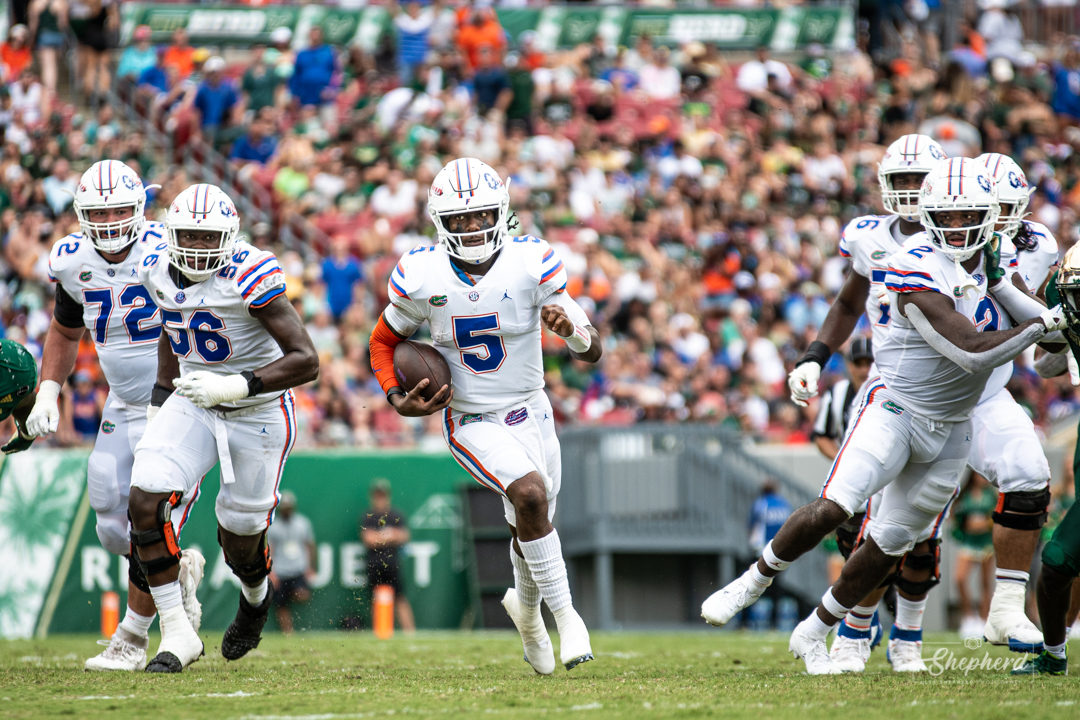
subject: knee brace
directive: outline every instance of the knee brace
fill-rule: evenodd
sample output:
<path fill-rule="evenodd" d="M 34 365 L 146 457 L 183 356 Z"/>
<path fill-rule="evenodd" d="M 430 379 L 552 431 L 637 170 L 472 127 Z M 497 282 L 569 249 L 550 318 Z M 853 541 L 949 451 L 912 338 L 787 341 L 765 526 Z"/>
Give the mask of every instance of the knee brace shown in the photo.
<path fill-rule="evenodd" d="M 128 573 L 129 581 L 133 586 L 147 594 L 151 593 L 147 578 L 142 570 L 142 566 L 137 557 L 138 556 L 133 546 L 129 555 L 127 555 L 128 559 Z"/>
<path fill-rule="evenodd" d="M 861 513 L 854 516 L 847 521 L 836 528 L 837 547 L 844 559 L 848 560 L 856 548 L 858 540 L 860 535 L 862 523 L 865 514 Z"/>
<path fill-rule="evenodd" d="M 1051 493 L 1048 487 L 1038 491 L 1027 491 L 1004 493 L 999 494 L 997 506 L 992 515 L 993 522 L 1004 527 L 1020 530 L 1039 530 L 1046 522 L 1048 515 L 1048 508 L 1051 498 Z"/>
<path fill-rule="evenodd" d="M 250 587 L 257 585 L 270 574 L 272 566 L 272 560 L 266 538 L 265 530 L 261 535 L 255 559 L 248 563 L 241 565 L 234 564 L 226 551 L 224 555 L 226 563 L 241 582 Z M 220 529 L 217 536 L 219 544 L 224 549 Z"/>
<path fill-rule="evenodd" d="M 928 552 L 922 553 L 908 552 L 901 561 L 900 567 L 895 577 L 895 583 L 897 588 L 911 595 L 918 596 L 926 594 L 935 586 L 940 583 L 940 540 L 932 539 L 927 541 L 931 546 Z M 932 570 L 932 577 L 923 581 L 912 581 L 903 577 L 902 572 L 905 567 L 915 570 Z"/>
<path fill-rule="evenodd" d="M 156 527 L 143 531 L 136 531 L 133 526 L 130 533 L 132 549 L 132 558 L 137 560 L 143 575 L 147 577 L 163 572 L 179 564 L 182 554 L 177 542 L 171 520 L 171 510 L 179 506 L 184 495 L 180 492 L 175 491 L 159 503 L 155 516 Z M 154 545 L 164 541 L 169 555 L 149 560 L 142 560 L 136 548 Z"/>

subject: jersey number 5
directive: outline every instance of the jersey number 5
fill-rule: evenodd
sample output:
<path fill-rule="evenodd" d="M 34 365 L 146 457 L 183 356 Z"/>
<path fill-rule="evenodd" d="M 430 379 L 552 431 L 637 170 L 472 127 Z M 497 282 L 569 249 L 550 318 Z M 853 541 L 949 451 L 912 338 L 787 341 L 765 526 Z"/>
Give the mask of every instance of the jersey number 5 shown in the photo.
<path fill-rule="evenodd" d="M 462 363 L 475 374 L 482 374 L 497 371 L 505 359 L 506 355 L 504 343 L 501 336 L 483 333 L 500 328 L 497 312 L 486 315 L 458 317 L 453 317 L 453 330 L 455 343 L 459 349 Z M 478 350 L 470 352 L 473 347 Z"/>

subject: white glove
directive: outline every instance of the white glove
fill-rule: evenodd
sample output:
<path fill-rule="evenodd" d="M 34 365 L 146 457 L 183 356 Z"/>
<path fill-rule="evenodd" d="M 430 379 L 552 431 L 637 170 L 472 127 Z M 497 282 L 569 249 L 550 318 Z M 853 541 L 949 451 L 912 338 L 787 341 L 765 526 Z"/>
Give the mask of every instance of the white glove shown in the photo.
<path fill-rule="evenodd" d="M 1063 306 L 1059 304 L 1042 312 L 1039 317 L 1045 326 L 1048 333 L 1065 329 L 1066 325 L 1066 318 Z"/>
<path fill-rule="evenodd" d="M 151 422 L 161 409 L 161 406 L 147 405 L 146 415 L 148 423 Z"/>
<path fill-rule="evenodd" d="M 1075 387 L 1080 385 L 1080 368 L 1076 359 L 1071 350 L 1067 352 L 1067 358 L 1068 368 L 1071 384 Z"/>
<path fill-rule="evenodd" d="M 178 378 L 173 381 L 177 394 L 188 399 L 199 408 L 207 409 L 228 402 L 232 402 L 247 397 L 249 392 L 247 380 L 241 375 L 237 374 L 225 376 L 215 374 L 205 371 L 195 371 L 182 378 Z"/>
<path fill-rule="evenodd" d="M 35 402 L 25 424 L 30 437 L 41 437 L 57 431 L 60 415 L 58 405 L 58 400 L 61 390 L 61 385 L 52 380 L 43 380 L 38 389 Z"/>
<path fill-rule="evenodd" d="M 791 398 L 794 403 L 803 407 L 808 405 L 808 400 L 818 394 L 818 385 L 822 368 L 817 362 L 809 361 L 798 366 L 789 374 L 788 383 L 791 393 Z"/>
<path fill-rule="evenodd" d="M 879 304 L 888 306 L 891 305 L 891 301 L 888 290 L 883 283 L 879 288 L 877 292 L 877 300 Z"/>

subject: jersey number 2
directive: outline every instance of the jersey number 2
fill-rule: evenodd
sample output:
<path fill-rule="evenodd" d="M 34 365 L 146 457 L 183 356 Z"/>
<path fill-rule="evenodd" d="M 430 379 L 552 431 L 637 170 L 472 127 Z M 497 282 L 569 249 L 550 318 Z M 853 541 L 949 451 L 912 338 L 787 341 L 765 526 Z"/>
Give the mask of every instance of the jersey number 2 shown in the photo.
<path fill-rule="evenodd" d="M 499 329 L 500 325 L 497 312 L 486 315 L 458 317 L 453 317 L 453 329 L 455 343 L 459 349 L 462 363 L 477 375 L 497 371 L 507 356 L 502 337 L 484 332 Z M 477 351 L 468 351 L 475 347 Z"/>
<path fill-rule="evenodd" d="M 157 314 L 158 310 L 145 287 L 141 285 L 128 285 L 119 293 L 120 307 L 128 309 L 123 321 L 131 344 L 138 344 L 156 341 L 160 335 L 161 329 L 160 325 L 144 328 L 143 323 L 150 320 Z M 113 290 L 108 288 L 83 291 L 84 304 L 100 306 L 94 324 L 94 339 L 96 344 L 102 345 L 106 344 L 109 321 L 114 308 Z"/>

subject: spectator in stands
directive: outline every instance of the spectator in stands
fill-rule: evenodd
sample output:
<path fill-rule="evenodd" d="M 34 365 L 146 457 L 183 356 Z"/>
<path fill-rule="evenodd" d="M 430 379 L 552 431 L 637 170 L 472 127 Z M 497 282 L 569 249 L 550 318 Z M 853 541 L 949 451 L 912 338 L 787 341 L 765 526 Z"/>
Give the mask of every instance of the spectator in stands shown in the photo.
<path fill-rule="evenodd" d="M 21 112 L 22 120 L 29 126 L 33 126 L 41 119 L 43 112 L 43 89 L 32 70 L 26 69 L 20 73 L 17 81 L 10 84 L 9 89 L 11 100 L 11 108 L 13 112 Z"/>
<path fill-rule="evenodd" d="M 292 38 L 292 30 L 286 26 L 281 26 L 274 29 L 270 34 L 270 46 L 267 51 L 272 51 L 269 60 L 275 71 L 284 81 L 292 75 L 295 59 L 295 54 L 291 48 Z"/>
<path fill-rule="evenodd" d="M 790 71 L 784 63 L 769 58 L 769 48 L 763 45 L 758 48 L 756 59 L 745 62 L 740 67 L 736 77 L 736 84 L 739 90 L 749 94 L 759 94 L 765 92 L 768 87 L 768 78 L 771 74 L 776 77 L 778 86 L 785 91 L 792 85 L 792 77 Z"/>
<path fill-rule="evenodd" d="M 511 99 L 505 110 L 507 129 L 515 125 L 523 129 L 528 136 L 534 131 L 532 122 L 535 87 L 531 72 L 524 66 L 519 54 L 511 52 L 505 57 L 505 66 L 507 70 L 510 90 L 512 94 Z"/>
<path fill-rule="evenodd" d="M 78 63 L 83 83 L 83 90 L 93 110 L 105 101 L 105 95 L 111 87 L 110 49 L 115 47 L 120 26 L 119 0 L 69 0 L 69 22 L 78 42 Z"/>
<path fill-rule="evenodd" d="M 42 181 L 42 187 L 46 200 L 54 215 L 58 216 L 72 205 L 74 193 L 78 186 L 78 179 L 71 169 L 68 161 L 62 157 L 55 160 L 52 167 L 52 173 Z"/>
<path fill-rule="evenodd" d="M 29 30 L 25 25 L 17 24 L 9 28 L 7 40 L 0 44 L 0 66 L 2 66 L 4 82 L 12 82 L 19 78 L 24 70 L 28 68 L 32 60 L 32 53 L 29 43 Z"/>
<path fill-rule="evenodd" d="M 105 403 L 106 395 L 99 387 L 95 387 L 92 376 L 85 370 L 80 370 L 75 373 L 73 385 L 64 388 L 62 400 L 67 410 L 66 416 L 71 419 L 71 426 L 76 442 L 83 444 L 91 444 L 96 439 Z"/>
<path fill-rule="evenodd" d="M 673 99 L 679 97 L 681 86 L 681 77 L 678 69 L 670 64 L 670 50 L 666 47 L 660 47 L 653 52 L 652 61 L 644 65 L 640 72 L 641 89 L 651 98 L 657 100 Z"/>
<path fill-rule="evenodd" d="M 194 57 L 196 50 L 190 45 L 188 33 L 185 28 L 177 28 L 173 33 L 172 42 L 165 50 L 162 62 L 165 68 L 174 68 L 178 81 L 187 79 L 194 69 L 195 63 Z"/>
<path fill-rule="evenodd" d="M 405 178 L 404 174 L 401 170 L 393 169 L 388 173 L 385 184 L 381 185 L 375 189 L 371 196 L 370 207 L 378 214 L 387 218 L 401 218 L 414 215 L 416 211 L 418 186 L 415 180 Z"/>
<path fill-rule="evenodd" d="M 134 44 L 126 48 L 121 54 L 116 71 L 117 77 L 134 81 L 140 77 L 144 71 L 156 65 L 158 57 L 157 50 L 151 45 L 151 28 L 146 25 L 139 25 L 133 32 L 133 38 Z"/>
<path fill-rule="evenodd" d="M 297 500 L 293 492 L 286 491 L 281 494 L 281 498 L 275 513 L 274 521 L 267 531 L 267 541 L 274 561 L 270 579 L 274 595 L 275 614 L 281 631 L 287 635 L 293 633 L 293 621 L 290 607 L 296 603 L 307 603 L 311 598 L 311 584 L 315 578 L 315 566 L 318 558 L 312 524 L 308 518 L 296 511 Z"/>
<path fill-rule="evenodd" d="M 156 63 L 142 72 L 138 77 L 137 84 L 142 91 L 153 96 L 168 92 L 170 87 L 169 72 L 173 73 L 174 77 L 178 77 L 178 72 L 175 67 L 167 66 L 164 61 L 167 53 L 167 48 L 157 48 L 156 53 Z"/>
<path fill-rule="evenodd" d="M 406 4 L 404 13 L 401 12 L 401 7 L 395 0 L 390 6 L 390 11 L 393 16 L 397 37 L 397 61 L 400 80 L 403 85 L 410 85 L 418 67 L 424 63 L 430 48 L 429 36 L 436 17 L 442 10 L 441 0 L 437 0 L 430 8 L 422 8 L 418 0 L 411 0 Z"/>
<path fill-rule="evenodd" d="M 373 481 L 370 492 L 370 506 L 360 517 L 360 536 L 368 551 L 368 585 L 373 589 L 380 585 L 389 585 L 395 591 L 395 613 L 402 629 L 409 634 L 416 630 L 411 607 L 405 592 L 398 555 L 411 538 L 404 515 L 390 504 L 390 483 L 383 478 Z"/>
<path fill-rule="evenodd" d="M 457 41 L 459 48 L 465 56 L 467 65 L 470 70 L 477 68 L 480 60 L 480 49 L 485 47 L 494 52 L 497 58 L 501 58 L 506 44 L 504 31 L 500 24 L 496 15 L 490 7 L 471 7 L 471 15 L 468 22 L 459 29 Z"/>
<path fill-rule="evenodd" d="M 336 239 L 331 243 L 330 254 L 322 263 L 322 279 L 326 289 L 326 299 L 335 322 L 340 322 L 342 317 L 352 304 L 354 297 L 354 289 L 357 284 L 363 282 L 364 276 L 361 264 L 350 253 L 349 242 L 345 239 Z"/>
<path fill-rule="evenodd" d="M 47 93 L 51 104 L 57 89 L 57 84 L 59 57 L 67 43 L 67 30 L 69 29 L 67 0 L 32 0 L 28 8 L 28 23 L 31 37 L 34 37 L 43 87 Z"/>
<path fill-rule="evenodd" d="M 751 509 L 749 524 L 749 542 L 751 549 L 758 554 L 775 536 L 792 512 L 792 506 L 780 493 L 779 486 L 776 480 L 770 478 L 763 482 L 758 496 Z"/>
<path fill-rule="evenodd" d="M 219 130 L 230 123 L 231 115 L 236 107 L 239 99 L 233 82 L 224 76 L 225 62 L 220 56 L 211 56 L 204 64 L 204 79 L 199 85 L 195 97 L 194 106 L 198 111 L 202 133 L 208 142 L 212 142 Z"/>
<path fill-rule="evenodd" d="M 278 140 L 273 134 L 273 128 L 269 121 L 261 117 L 255 117 L 248 126 L 247 132 L 233 143 L 230 157 L 241 164 L 254 163 L 265 166 L 277 149 Z"/>
<path fill-rule="evenodd" d="M 307 48 L 297 53 L 294 68 L 289 87 L 295 103 L 300 107 L 311 106 L 333 110 L 333 101 L 336 96 L 336 86 L 335 82 L 338 71 L 337 59 L 333 48 L 324 43 L 322 27 L 312 26 L 309 36 L 310 44 Z M 336 119 L 330 116 L 327 121 L 332 124 Z"/>
<path fill-rule="evenodd" d="M 1019 18 L 1009 8 L 1009 0 L 982 0 L 981 5 L 984 9 L 977 26 L 978 33 L 986 42 L 986 55 L 989 60 L 999 57 L 1004 57 L 1015 63 L 1023 49 L 1024 32 Z"/>
<path fill-rule="evenodd" d="M 476 95 L 477 111 L 480 115 L 487 115 L 490 110 L 494 108 L 504 113 L 514 96 L 508 73 L 498 60 L 490 47 L 481 47 L 478 52 L 478 64 L 473 77 L 474 90 Z"/>
<path fill-rule="evenodd" d="M 1072 125 L 1080 125 L 1080 43 L 1073 41 L 1060 62 L 1055 64 L 1053 70 L 1055 87 L 1052 103 L 1052 108 L 1062 122 Z"/>
<path fill-rule="evenodd" d="M 266 54 L 266 48 L 261 45 L 255 45 L 252 49 L 248 67 L 243 76 L 241 86 L 245 109 L 254 117 L 265 107 L 278 107 L 282 105 L 281 100 L 284 90 L 284 83 L 281 77 L 270 64 Z"/>
<path fill-rule="evenodd" d="M 960 629 L 961 637 L 982 637 L 983 627 L 989 612 L 995 579 L 992 515 L 996 509 L 998 494 L 984 477 L 974 472 L 956 500 L 953 511 L 955 525 L 952 534 L 959 544 L 954 574 L 954 578 L 959 596 L 959 607 L 962 619 Z M 972 596 L 969 582 L 972 572 L 977 569 L 980 575 L 978 582 L 980 601 L 976 604 Z"/>

